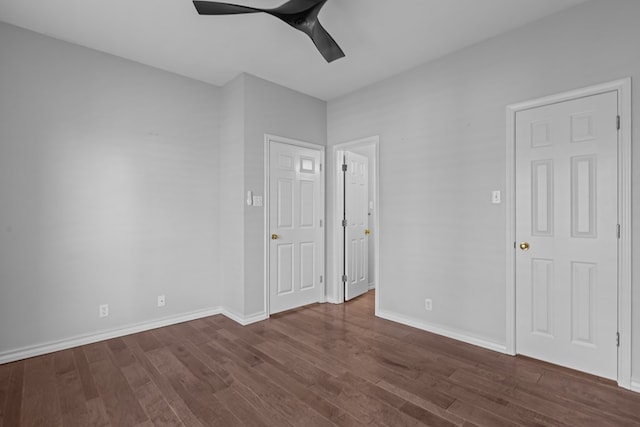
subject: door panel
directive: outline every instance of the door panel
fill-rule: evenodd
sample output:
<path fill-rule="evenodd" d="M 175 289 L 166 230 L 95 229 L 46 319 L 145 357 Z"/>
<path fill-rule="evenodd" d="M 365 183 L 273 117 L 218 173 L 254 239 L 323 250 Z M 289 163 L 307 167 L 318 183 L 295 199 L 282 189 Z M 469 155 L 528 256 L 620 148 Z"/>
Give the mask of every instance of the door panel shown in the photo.
<path fill-rule="evenodd" d="M 277 272 L 277 296 L 281 296 L 292 293 L 294 288 L 293 286 L 294 268 L 294 245 L 284 243 L 277 246 L 277 254 L 276 258 Z"/>
<path fill-rule="evenodd" d="M 553 277 L 554 265 L 552 260 L 542 259 L 532 259 L 532 285 L 531 294 L 532 332 L 553 338 L 553 320 L 552 316 L 553 312 L 553 303 L 552 299 L 554 295 Z"/>
<path fill-rule="evenodd" d="M 617 378 L 617 153 L 618 133 L 616 123 L 618 101 L 615 91 L 521 111 L 516 114 L 516 233 L 518 242 L 528 242 L 528 246 L 516 251 L 516 352 L 611 379 Z"/>
<path fill-rule="evenodd" d="M 347 170 L 344 175 L 345 193 L 345 210 L 347 225 L 345 232 L 345 260 L 347 280 L 345 288 L 345 300 L 350 300 L 368 291 L 369 284 L 368 271 L 369 242 L 368 225 L 368 157 L 345 151 L 344 157 Z"/>
<path fill-rule="evenodd" d="M 315 270 L 315 242 L 300 242 L 300 255 L 301 279 L 300 286 L 302 290 L 310 289 L 314 287 L 315 282 L 314 279 L 316 275 Z"/>
<path fill-rule="evenodd" d="M 269 305 L 271 314 L 320 301 L 324 291 L 324 285 L 321 278 L 323 270 L 323 259 L 322 255 L 323 241 L 322 215 L 324 208 L 322 197 L 320 162 L 322 152 L 313 149 L 272 141 L 270 141 L 270 177 L 269 181 L 270 197 L 270 219 L 269 272 Z"/>
<path fill-rule="evenodd" d="M 278 179 L 277 199 L 278 213 L 277 211 L 278 224 L 278 228 L 283 229 L 289 229 L 293 228 L 294 206 L 293 200 L 294 196 L 293 192 L 294 190 L 294 184 L 292 179 Z"/>

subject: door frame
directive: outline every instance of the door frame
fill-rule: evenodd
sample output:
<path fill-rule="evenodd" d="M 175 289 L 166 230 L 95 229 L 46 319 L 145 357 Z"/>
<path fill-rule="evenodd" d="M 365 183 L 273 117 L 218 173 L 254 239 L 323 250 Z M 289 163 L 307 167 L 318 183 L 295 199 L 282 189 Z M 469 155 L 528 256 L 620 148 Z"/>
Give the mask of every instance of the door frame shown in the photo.
<path fill-rule="evenodd" d="M 344 286 L 341 280 L 342 272 L 342 259 L 343 255 L 341 222 L 342 216 L 343 175 L 341 170 L 342 160 L 339 156 L 342 152 L 362 147 L 373 146 L 374 157 L 370 163 L 369 168 L 373 168 L 373 181 L 368 184 L 373 185 L 374 211 L 373 220 L 374 234 L 373 232 L 374 259 L 375 305 L 375 313 L 378 314 L 380 294 L 382 289 L 380 275 L 380 243 L 379 238 L 380 234 L 379 183 L 379 136 L 375 135 L 334 145 L 332 149 L 334 162 L 335 180 L 334 192 L 335 196 L 334 207 L 332 214 L 334 219 L 333 242 L 333 272 L 334 277 L 333 295 L 337 304 L 344 304 Z"/>
<path fill-rule="evenodd" d="M 265 318 L 270 318 L 270 234 L 269 230 L 270 226 L 270 164 L 271 146 L 273 142 L 285 144 L 319 151 L 320 155 L 320 197 L 323 205 L 318 208 L 323 229 L 322 238 L 320 243 L 321 259 L 320 273 L 323 278 L 322 283 L 322 291 L 319 302 L 323 303 L 326 302 L 326 288 L 327 284 L 326 271 L 326 257 L 325 252 L 326 230 L 325 208 L 326 204 L 325 187 L 325 146 L 317 144 L 270 134 L 265 134 L 264 137 L 265 154 L 264 159 L 264 169 L 265 173 L 264 186 L 264 223 L 263 227 L 264 261 L 264 296 Z"/>
<path fill-rule="evenodd" d="M 618 222 L 622 228 L 618 242 L 618 330 L 620 337 L 618 352 L 618 371 L 617 382 L 620 387 L 631 389 L 632 312 L 631 283 L 632 262 L 631 255 L 631 185 L 632 181 L 631 170 L 631 77 L 510 105 L 506 107 L 507 124 L 506 145 L 506 195 L 508 199 L 506 206 L 506 339 L 506 353 L 516 355 L 516 284 L 515 269 L 516 255 L 515 244 L 516 240 L 515 177 L 515 145 L 516 141 L 515 128 L 516 113 L 524 110 L 614 91 L 618 93 L 618 110 L 621 122 L 618 138 Z"/>

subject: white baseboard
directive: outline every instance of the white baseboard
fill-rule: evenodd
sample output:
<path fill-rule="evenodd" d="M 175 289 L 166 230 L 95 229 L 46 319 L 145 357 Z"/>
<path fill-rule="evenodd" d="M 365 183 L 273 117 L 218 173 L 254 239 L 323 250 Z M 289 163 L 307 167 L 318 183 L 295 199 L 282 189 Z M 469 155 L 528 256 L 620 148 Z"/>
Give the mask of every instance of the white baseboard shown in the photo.
<path fill-rule="evenodd" d="M 640 393 L 640 381 L 633 381 L 632 379 L 631 384 L 631 390 L 635 392 Z"/>
<path fill-rule="evenodd" d="M 373 283 L 369 283 L 369 290 L 371 290 L 375 289 L 376 285 L 375 286 L 375 282 L 371 282 Z"/>
<path fill-rule="evenodd" d="M 91 334 L 85 334 L 61 340 L 49 342 L 0 353 L 0 364 L 7 363 L 67 349 L 119 337 L 154 329 L 223 313 L 223 309 L 219 307 L 215 308 L 200 310 L 184 314 L 151 321 L 139 323 L 121 328 L 114 329 Z"/>
<path fill-rule="evenodd" d="M 244 326 L 264 320 L 266 320 L 269 316 L 264 312 L 259 313 L 247 316 L 242 315 L 234 311 L 227 309 L 223 309 L 222 314 L 240 324 Z"/>
<path fill-rule="evenodd" d="M 344 302 L 342 301 L 338 301 L 337 299 L 331 298 L 326 298 L 326 302 L 328 303 L 335 304 L 340 304 Z"/>
<path fill-rule="evenodd" d="M 215 315 L 222 314 L 234 321 L 244 326 L 267 319 L 269 317 L 264 312 L 255 314 L 248 316 L 244 316 L 222 307 L 213 308 L 195 311 L 184 314 L 136 324 L 120 328 L 89 334 L 81 335 L 62 340 L 49 342 L 0 353 L 0 364 L 3 364 L 80 346 L 141 332 L 185 322 Z"/>
<path fill-rule="evenodd" d="M 462 332 L 453 330 L 430 324 L 414 319 L 386 311 L 378 310 L 376 316 L 399 323 L 453 339 L 498 352 L 507 354 L 507 349 L 505 345 L 493 342 L 468 335 Z"/>

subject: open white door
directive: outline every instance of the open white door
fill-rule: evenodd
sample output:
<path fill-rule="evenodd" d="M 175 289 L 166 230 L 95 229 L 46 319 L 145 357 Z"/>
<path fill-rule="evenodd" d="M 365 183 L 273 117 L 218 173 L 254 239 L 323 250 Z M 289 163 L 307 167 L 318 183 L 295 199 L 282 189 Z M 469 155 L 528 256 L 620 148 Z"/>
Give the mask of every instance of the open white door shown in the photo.
<path fill-rule="evenodd" d="M 323 296 L 323 259 L 324 244 L 323 221 L 324 203 L 322 191 L 322 176 L 321 167 L 322 151 L 275 141 L 270 141 L 269 154 L 269 226 L 270 230 L 269 261 L 269 305 L 271 314 L 320 301 Z"/>
<path fill-rule="evenodd" d="M 518 353 L 611 379 L 617 379 L 618 265 L 618 226 L 617 222 L 618 196 L 618 100 L 616 91 L 612 91 L 516 112 L 516 237 L 518 246 L 516 257 L 516 349 Z"/>
<path fill-rule="evenodd" d="M 345 300 L 347 301 L 367 292 L 369 287 L 368 266 L 369 248 L 368 250 L 370 232 L 368 224 L 368 157 L 346 151 L 344 155 L 344 164 L 343 168 L 344 176 L 344 260 L 345 276 L 343 280 L 345 284 Z"/>

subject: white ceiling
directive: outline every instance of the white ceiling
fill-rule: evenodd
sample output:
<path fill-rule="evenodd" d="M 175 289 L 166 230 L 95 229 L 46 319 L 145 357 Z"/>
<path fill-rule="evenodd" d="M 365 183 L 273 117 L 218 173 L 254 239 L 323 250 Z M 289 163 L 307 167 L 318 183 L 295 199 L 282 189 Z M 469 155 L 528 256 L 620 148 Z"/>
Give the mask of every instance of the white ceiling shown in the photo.
<path fill-rule="evenodd" d="M 0 20 L 60 39 L 217 85 L 222 85 L 243 71 L 324 100 L 329 100 L 436 58 L 586 1 L 576 0 L 329 0 L 320 13 L 320 21 L 346 53 L 346 57 L 329 64 L 325 62 L 308 37 L 273 17 L 263 14 L 227 16 L 199 16 L 190 0 L 0 0 Z M 266 8 L 278 6 L 285 0 L 236 0 L 237 4 Z"/>

